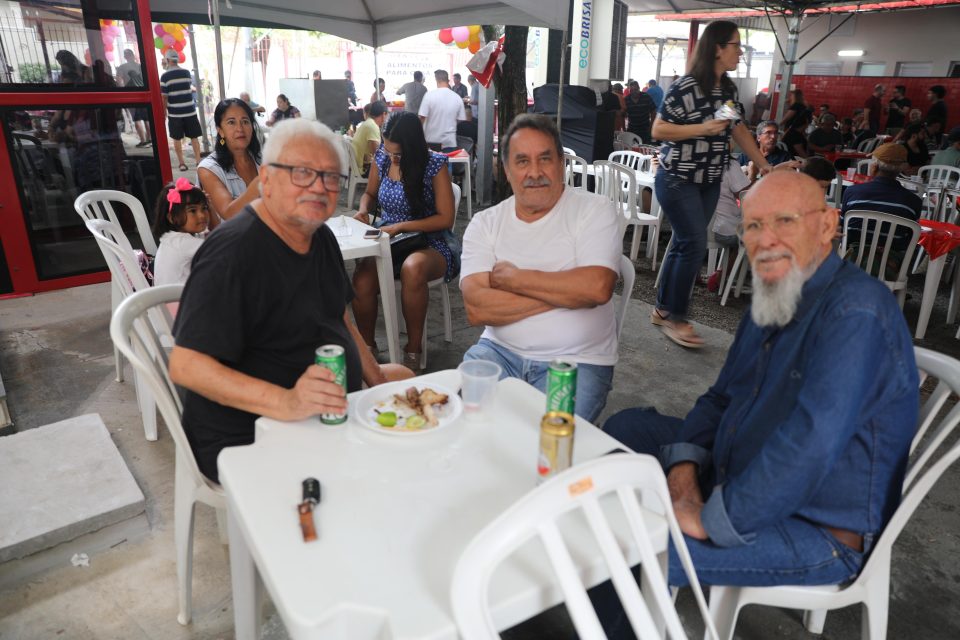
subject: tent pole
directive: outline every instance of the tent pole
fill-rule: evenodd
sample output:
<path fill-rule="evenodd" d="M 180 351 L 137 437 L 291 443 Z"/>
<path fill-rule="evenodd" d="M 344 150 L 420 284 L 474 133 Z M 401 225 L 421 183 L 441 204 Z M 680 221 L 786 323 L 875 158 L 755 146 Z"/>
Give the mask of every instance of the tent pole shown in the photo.
<path fill-rule="evenodd" d="M 210 143 L 207 128 L 205 107 L 205 103 L 202 89 L 199 85 L 201 81 L 198 65 L 198 55 L 195 42 L 193 25 L 189 24 L 187 30 L 193 61 L 193 72 L 198 84 L 198 107 L 201 124 L 203 145 L 203 149 L 206 153 L 210 151 Z"/>
<path fill-rule="evenodd" d="M 214 26 L 215 44 L 218 74 L 218 81 L 220 96 L 220 101 L 226 98 L 225 84 L 223 62 L 222 43 L 220 25 L 219 0 L 212 0 L 212 9 Z"/>
<path fill-rule="evenodd" d="M 556 124 L 558 131 L 562 131 L 561 119 L 564 90 L 564 86 L 567 80 L 564 77 L 564 69 L 566 65 L 568 42 L 568 30 L 562 31 L 561 48 L 560 74 L 558 96 L 558 102 L 556 120 Z"/>
<path fill-rule="evenodd" d="M 803 17 L 803 13 L 798 13 L 793 15 L 791 20 L 788 24 L 788 40 L 784 62 L 785 68 L 780 87 L 780 95 L 777 106 L 775 119 L 779 122 L 782 118 L 785 110 L 786 96 L 790 89 L 793 73 L 793 68 L 796 63 L 799 40 L 800 27 Z"/>

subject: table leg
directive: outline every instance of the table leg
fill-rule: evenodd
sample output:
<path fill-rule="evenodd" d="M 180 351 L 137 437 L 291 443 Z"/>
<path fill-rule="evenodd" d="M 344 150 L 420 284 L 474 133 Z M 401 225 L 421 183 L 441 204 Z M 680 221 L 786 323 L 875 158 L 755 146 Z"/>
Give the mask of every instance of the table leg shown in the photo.
<path fill-rule="evenodd" d="M 249 551 L 245 538 L 236 521 L 232 510 L 228 504 L 227 513 L 228 534 L 230 542 L 229 547 L 230 567 L 234 614 L 235 636 L 237 640 L 253 640 L 259 637 L 262 624 L 262 590 L 256 565 Z"/>
<path fill-rule="evenodd" d="M 472 219 L 472 207 L 473 193 L 472 188 L 471 165 L 469 161 L 465 164 L 465 174 L 464 183 L 466 187 L 466 199 L 468 219 Z"/>
<path fill-rule="evenodd" d="M 953 277 L 947 317 L 947 325 L 952 325 L 956 319 L 958 310 L 958 306 L 960 306 L 960 255 L 956 255 L 954 260 Z"/>
<path fill-rule="evenodd" d="M 378 276 L 387 337 L 389 355 L 391 363 L 400 363 L 399 333 L 398 328 L 396 297 L 389 237 L 384 233 L 379 240 L 380 244 L 380 253 L 376 258 Z"/>
<path fill-rule="evenodd" d="M 946 254 L 934 259 L 930 259 L 928 264 L 915 337 L 917 339 L 923 339 L 926 331 L 945 262 Z"/>
<path fill-rule="evenodd" d="M 650 241 L 648 243 L 646 254 L 648 258 L 652 258 L 654 251 L 659 240 L 659 235 L 661 220 L 657 226 L 657 230 L 656 234 L 648 232 Z M 650 215 L 657 216 L 659 219 L 660 211 L 660 206 L 656 194 L 655 188 L 651 188 L 652 193 L 651 198 Z"/>

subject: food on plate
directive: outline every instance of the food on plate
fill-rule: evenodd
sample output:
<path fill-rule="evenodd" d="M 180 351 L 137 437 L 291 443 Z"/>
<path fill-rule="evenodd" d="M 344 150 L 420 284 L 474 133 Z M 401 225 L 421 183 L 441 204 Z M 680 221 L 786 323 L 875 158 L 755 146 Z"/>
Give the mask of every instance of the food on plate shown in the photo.
<path fill-rule="evenodd" d="M 374 408 L 375 420 L 379 426 L 393 429 L 406 430 L 416 430 L 438 426 L 439 420 L 437 413 L 439 407 L 446 405 L 449 401 L 448 395 L 441 393 L 429 388 L 418 389 L 410 386 L 403 394 L 396 394 L 380 403 Z"/>

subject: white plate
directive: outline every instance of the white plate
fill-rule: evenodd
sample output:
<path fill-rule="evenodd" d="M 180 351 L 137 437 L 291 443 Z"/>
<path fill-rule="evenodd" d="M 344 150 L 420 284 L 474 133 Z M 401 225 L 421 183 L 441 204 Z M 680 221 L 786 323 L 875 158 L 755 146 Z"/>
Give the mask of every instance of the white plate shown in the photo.
<path fill-rule="evenodd" d="M 415 436 L 434 432 L 452 424 L 462 413 L 462 402 L 457 392 L 445 386 L 429 382 L 420 382 L 413 379 L 380 385 L 370 389 L 357 400 L 355 412 L 357 418 L 362 425 L 375 432 L 397 436 Z M 376 421 L 377 411 L 396 411 L 392 399 L 395 393 L 402 395 L 411 387 L 415 387 L 420 391 L 429 388 L 436 392 L 448 395 L 448 402 L 436 408 L 439 424 L 433 427 L 411 430 L 400 427 L 384 427 Z"/>

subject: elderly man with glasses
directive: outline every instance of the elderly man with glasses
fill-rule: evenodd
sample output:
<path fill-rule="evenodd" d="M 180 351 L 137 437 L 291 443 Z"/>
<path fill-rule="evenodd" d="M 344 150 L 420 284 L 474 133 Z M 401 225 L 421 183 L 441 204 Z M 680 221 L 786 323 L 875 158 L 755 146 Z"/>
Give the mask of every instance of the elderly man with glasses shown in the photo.
<path fill-rule="evenodd" d="M 744 316 L 719 377 L 684 419 L 662 416 L 652 409 L 630 409 L 608 419 L 604 429 L 637 451 L 658 455 L 666 471 L 675 509 L 701 582 L 720 585 L 838 584 L 854 578 L 897 505 L 918 408 L 918 378 L 910 335 L 895 298 L 883 284 L 837 256 L 831 248 L 839 213 L 824 204 L 822 191 L 812 177 L 792 172 L 774 172 L 761 180 L 745 196 L 740 234 L 753 270 L 753 298 L 750 311 Z M 670 583 L 684 585 L 684 574 L 671 550 Z"/>
<path fill-rule="evenodd" d="M 413 374 L 397 365 L 378 366 L 369 350 L 357 348 L 363 343 L 346 310 L 354 294 L 335 236 L 325 224 L 334 213 L 347 168 L 341 141 L 329 128 L 315 121 L 296 119 L 280 122 L 265 145 L 259 174 L 261 197 L 218 228 L 197 250 L 174 325 L 176 344 L 170 356 L 170 379 L 186 389 L 182 422 L 200 469 L 211 480 L 218 481 L 216 458 L 223 447 L 250 444 L 254 439 L 254 421 L 260 415 L 294 421 L 322 413 L 343 413 L 347 406 L 345 393 L 360 389 L 362 381 L 372 385 Z M 331 343 L 345 350 L 347 377 L 346 389 L 335 383 L 332 371 L 313 364 L 316 348 Z"/>

